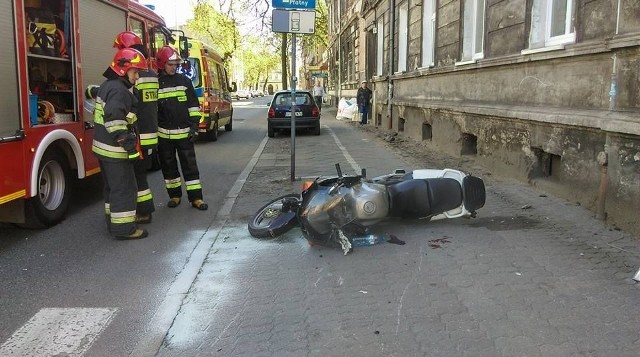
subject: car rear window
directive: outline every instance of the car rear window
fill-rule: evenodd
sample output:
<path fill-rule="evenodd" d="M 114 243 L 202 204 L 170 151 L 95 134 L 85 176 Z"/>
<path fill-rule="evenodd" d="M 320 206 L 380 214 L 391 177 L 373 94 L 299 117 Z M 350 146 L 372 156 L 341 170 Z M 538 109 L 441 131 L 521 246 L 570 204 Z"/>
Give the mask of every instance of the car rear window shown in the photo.
<path fill-rule="evenodd" d="M 278 106 L 282 106 L 291 105 L 291 94 L 283 93 L 276 96 L 274 100 L 274 104 Z M 307 93 L 296 93 L 295 98 L 295 105 L 307 105 L 312 104 L 312 100 L 311 96 Z"/>

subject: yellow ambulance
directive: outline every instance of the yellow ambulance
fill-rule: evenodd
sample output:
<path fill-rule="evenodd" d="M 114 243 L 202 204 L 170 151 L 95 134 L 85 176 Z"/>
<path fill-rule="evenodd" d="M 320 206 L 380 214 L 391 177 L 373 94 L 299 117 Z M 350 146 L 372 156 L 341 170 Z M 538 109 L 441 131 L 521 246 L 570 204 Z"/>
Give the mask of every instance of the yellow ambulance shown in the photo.
<path fill-rule="evenodd" d="M 188 38 L 188 56 L 178 71 L 191 79 L 198 97 L 202 114 L 199 126 L 200 137 L 209 141 L 216 141 L 218 137 L 218 129 L 224 125 L 225 131 L 231 131 L 233 122 L 233 109 L 231 93 L 236 91 L 237 87 L 235 82 L 230 82 L 228 75 L 221 56 L 216 53 L 212 47 L 196 39 Z"/>

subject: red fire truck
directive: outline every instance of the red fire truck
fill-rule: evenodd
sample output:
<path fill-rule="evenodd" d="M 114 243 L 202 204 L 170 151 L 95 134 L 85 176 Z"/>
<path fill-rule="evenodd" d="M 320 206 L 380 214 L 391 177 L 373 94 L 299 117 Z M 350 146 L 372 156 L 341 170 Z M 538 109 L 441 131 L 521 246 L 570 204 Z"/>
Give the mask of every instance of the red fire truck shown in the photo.
<path fill-rule="evenodd" d="M 83 109 L 84 97 L 83 90 L 87 85 L 103 83 L 102 74 L 115 53 L 112 42 L 119 32 L 129 30 L 138 34 L 147 46 L 152 62 L 157 49 L 173 40 L 161 17 L 148 8 L 133 0 L 14 0 L 0 2 L 0 33 L 4 34 L 3 59 L 0 63 L 0 77 L 2 81 L 0 88 L 0 222 L 11 222 L 30 227 L 42 228 L 56 224 L 63 219 L 68 206 L 71 192 L 71 181 L 76 177 L 80 179 L 99 173 L 99 165 L 91 150 L 93 135 L 93 115 Z"/>

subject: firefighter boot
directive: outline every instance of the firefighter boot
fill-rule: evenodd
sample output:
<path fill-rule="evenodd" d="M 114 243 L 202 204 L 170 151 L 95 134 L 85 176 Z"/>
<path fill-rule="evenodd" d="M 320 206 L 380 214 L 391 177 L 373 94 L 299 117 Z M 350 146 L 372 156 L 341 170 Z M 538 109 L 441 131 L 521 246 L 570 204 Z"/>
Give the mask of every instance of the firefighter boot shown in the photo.
<path fill-rule="evenodd" d="M 191 202 L 192 206 L 192 207 L 196 208 L 200 210 L 206 210 L 208 209 L 208 205 L 201 199 L 197 199 Z"/>
<path fill-rule="evenodd" d="M 127 240 L 140 239 L 144 238 L 148 236 L 148 234 L 147 230 L 141 229 L 137 229 L 132 232 L 132 233 L 128 235 L 123 235 L 117 236 L 115 237 L 121 240 Z"/>
<path fill-rule="evenodd" d="M 152 222 L 152 214 L 150 213 L 146 214 L 136 215 L 136 223 L 139 224 L 148 224 Z"/>
<path fill-rule="evenodd" d="M 173 208 L 177 207 L 180 203 L 181 202 L 181 198 L 177 197 L 173 197 L 172 199 L 171 197 L 167 204 L 168 207 Z"/>

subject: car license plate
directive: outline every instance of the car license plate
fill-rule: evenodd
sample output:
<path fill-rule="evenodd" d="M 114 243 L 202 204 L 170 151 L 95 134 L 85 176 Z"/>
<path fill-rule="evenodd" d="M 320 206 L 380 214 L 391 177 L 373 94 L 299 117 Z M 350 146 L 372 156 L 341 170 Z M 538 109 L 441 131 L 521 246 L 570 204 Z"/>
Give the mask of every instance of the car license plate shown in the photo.
<path fill-rule="evenodd" d="M 290 117 L 291 116 L 291 112 L 286 112 L 285 115 L 286 117 Z M 296 116 L 300 117 L 302 116 L 302 112 L 296 112 Z"/>

